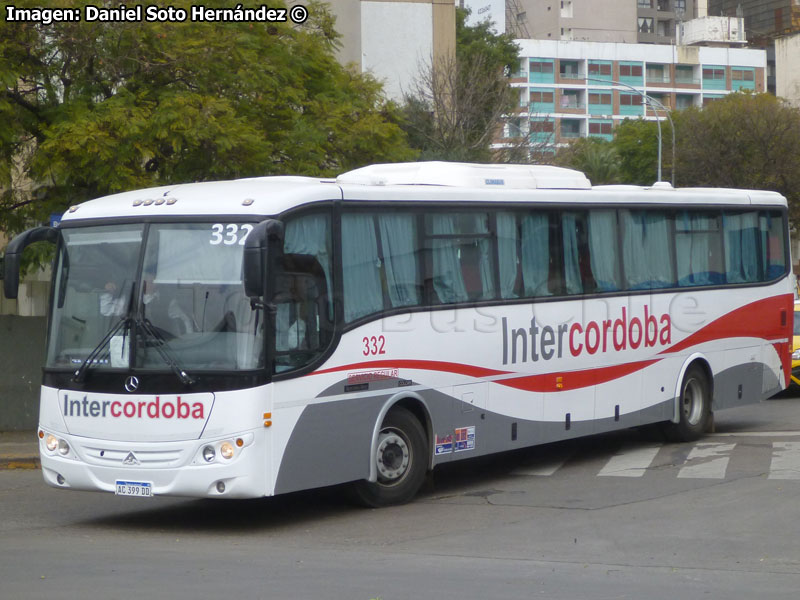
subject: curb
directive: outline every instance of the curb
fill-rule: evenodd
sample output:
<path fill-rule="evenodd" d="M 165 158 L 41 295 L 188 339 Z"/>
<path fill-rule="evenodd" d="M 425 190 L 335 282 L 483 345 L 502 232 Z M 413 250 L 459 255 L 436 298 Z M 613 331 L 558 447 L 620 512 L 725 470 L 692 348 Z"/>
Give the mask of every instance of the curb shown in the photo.
<path fill-rule="evenodd" d="M 41 464 L 38 457 L 22 456 L 0 456 L 0 470 L 16 470 L 21 469 L 28 470 L 41 469 Z"/>

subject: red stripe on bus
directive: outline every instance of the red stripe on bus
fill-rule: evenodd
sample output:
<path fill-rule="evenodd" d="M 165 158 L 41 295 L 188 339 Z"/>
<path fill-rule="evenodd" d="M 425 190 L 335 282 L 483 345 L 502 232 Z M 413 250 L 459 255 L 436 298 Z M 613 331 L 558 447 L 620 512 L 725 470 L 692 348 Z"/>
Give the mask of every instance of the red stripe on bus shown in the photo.
<path fill-rule="evenodd" d="M 605 383 L 629 375 L 661 360 L 662 359 L 652 359 L 605 367 L 594 368 L 578 371 L 558 372 L 526 376 L 495 381 L 494 383 L 530 392 L 560 392 L 579 389 Z"/>
<path fill-rule="evenodd" d="M 793 298 L 790 294 L 763 299 L 736 309 L 718 318 L 683 340 L 660 352 L 659 354 L 675 353 L 703 343 L 719 339 L 739 337 L 749 338 L 772 339 L 791 335 L 791 320 L 793 313 Z M 786 324 L 781 325 L 781 310 L 786 312 Z M 673 329 L 675 324 L 673 320 Z"/>
<path fill-rule="evenodd" d="M 458 363 L 438 361 L 406 359 L 398 360 L 384 360 L 368 361 L 335 367 L 314 372 L 310 375 L 324 374 L 351 370 L 393 368 L 406 368 L 411 369 L 439 371 L 465 375 L 477 378 L 513 374 L 509 371 L 502 371 Z"/>

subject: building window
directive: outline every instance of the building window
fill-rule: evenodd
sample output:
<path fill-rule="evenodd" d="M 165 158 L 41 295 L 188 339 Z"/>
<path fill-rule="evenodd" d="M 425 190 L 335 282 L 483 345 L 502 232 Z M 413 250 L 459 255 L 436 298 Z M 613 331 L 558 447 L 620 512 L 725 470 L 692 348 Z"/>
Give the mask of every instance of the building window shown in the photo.
<path fill-rule="evenodd" d="M 530 63 L 530 71 L 533 73 L 554 73 L 553 65 L 553 61 L 536 61 L 532 60 Z"/>
<path fill-rule="evenodd" d="M 504 129 L 504 138 L 517 138 L 522 137 L 522 121 L 519 119 L 511 119 L 506 125 Z"/>
<path fill-rule="evenodd" d="M 642 65 L 621 64 L 619 68 L 621 77 L 641 77 L 643 72 L 642 69 Z"/>
<path fill-rule="evenodd" d="M 588 125 L 588 130 L 589 136 L 602 138 L 610 141 L 613 137 L 613 123 L 609 120 L 598 120 L 594 121 L 590 121 Z"/>
<path fill-rule="evenodd" d="M 555 123 L 554 119 L 548 118 L 531 118 L 529 124 L 529 138 L 532 143 L 539 144 L 548 144 L 552 143 L 555 130 Z"/>
<path fill-rule="evenodd" d="M 675 79 L 676 83 L 691 84 L 696 84 L 700 82 L 694 78 L 694 67 L 687 65 L 677 65 L 675 69 Z"/>
<path fill-rule="evenodd" d="M 576 119 L 562 119 L 560 125 L 561 138 L 576 138 L 581 136 L 580 125 L 581 127 L 581 121 Z"/>
<path fill-rule="evenodd" d="M 638 0 L 637 4 L 638 8 L 643 8 L 647 9 L 652 8 L 653 4 L 653 0 Z"/>
<path fill-rule="evenodd" d="M 648 64 L 646 71 L 646 79 L 649 84 L 665 84 L 670 82 L 669 69 L 669 65 L 657 64 Z"/>
<path fill-rule="evenodd" d="M 703 69 L 703 80 L 725 80 L 725 68 L 716 68 L 708 67 Z"/>
<path fill-rule="evenodd" d="M 686 0 L 674 0 L 674 11 L 677 12 L 685 12 L 686 8 Z"/>
<path fill-rule="evenodd" d="M 652 93 L 648 95 L 655 102 L 651 102 L 649 108 L 655 112 L 663 110 L 662 106 L 667 109 L 671 109 L 671 99 L 669 94 L 657 93 Z"/>
<path fill-rule="evenodd" d="M 654 19 L 649 17 L 645 18 L 642 17 L 638 18 L 638 33 L 654 33 Z"/>
<path fill-rule="evenodd" d="M 580 62 L 575 60 L 561 60 L 559 64 L 559 73 L 562 78 L 569 79 L 576 79 L 580 78 Z"/>
<path fill-rule="evenodd" d="M 658 0 L 657 4 L 657 8 L 659 11 L 666 12 L 670 11 L 670 5 L 669 0 Z"/>
<path fill-rule="evenodd" d="M 642 97 L 636 94 L 620 93 L 620 106 L 640 106 L 642 103 Z"/>
<path fill-rule="evenodd" d="M 562 90 L 560 100 L 560 107 L 563 109 L 577 109 L 584 108 L 580 100 L 580 90 Z"/>
<path fill-rule="evenodd" d="M 723 66 L 704 66 L 702 70 L 703 86 L 705 88 L 721 90 L 726 88 L 726 68 Z"/>
<path fill-rule="evenodd" d="M 590 62 L 588 66 L 588 71 L 589 75 L 601 75 L 610 76 L 612 73 L 612 67 L 611 63 Z"/>
<path fill-rule="evenodd" d="M 548 83 L 555 83 L 554 66 L 554 59 L 538 58 L 531 58 L 529 65 L 529 82 Z"/>
<path fill-rule="evenodd" d="M 545 103 L 552 104 L 554 101 L 554 91 L 537 91 L 531 90 L 530 95 L 530 103 Z"/>
<path fill-rule="evenodd" d="M 602 105 L 611 105 L 611 93 L 591 92 L 593 93 L 589 93 L 589 104 Z"/>
<path fill-rule="evenodd" d="M 690 94 L 676 94 L 676 109 L 680 110 L 684 109 L 689 108 L 695 105 L 695 96 Z"/>

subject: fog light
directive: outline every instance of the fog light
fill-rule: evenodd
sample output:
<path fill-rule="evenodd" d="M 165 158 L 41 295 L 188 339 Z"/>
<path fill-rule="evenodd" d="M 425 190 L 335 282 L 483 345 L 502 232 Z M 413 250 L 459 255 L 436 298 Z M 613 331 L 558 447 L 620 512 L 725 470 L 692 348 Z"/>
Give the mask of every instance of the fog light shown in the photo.
<path fill-rule="evenodd" d="M 213 447 L 209 445 L 204 447 L 202 452 L 204 460 L 208 462 L 212 462 L 215 458 L 215 451 Z"/>
<path fill-rule="evenodd" d="M 52 452 L 56 451 L 59 445 L 59 441 L 56 437 L 51 434 L 48 434 L 45 441 L 47 449 Z"/>
<path fill-rule="evenodd" d="M 216 484 L 216 488 L 219 494 L 220 493 L 221 494 L 225 492 L 226 487 L 224 482 L 219 480 Z"/>
<path fill-rule="evenodd" d="M 234 455 L 235 451 L 234 452 L 234 447 L 231 443 L 226 441 L 220 445 L 220 453 L 223 458 L 227 459 L 231 459 Z"/>
<path fill-rule="evenodd" d="M 61 474 L 57 474 L 56 480 L 59 485 L 63 485 L 65 483 L 65 479 Z"/>
<path fill-rule="evenodd" d="M 70 448 L 68 444 L 65 440 L 59 440 L 58 445 L 58 451 L 62 456 L 66 456 L 69 452 Z"/>

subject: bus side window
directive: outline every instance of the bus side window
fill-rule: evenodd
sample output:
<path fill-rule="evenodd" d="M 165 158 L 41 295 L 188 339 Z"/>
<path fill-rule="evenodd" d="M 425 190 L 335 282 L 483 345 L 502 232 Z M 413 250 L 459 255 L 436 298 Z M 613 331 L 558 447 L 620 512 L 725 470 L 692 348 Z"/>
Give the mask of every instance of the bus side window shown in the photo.
<path fill-rule="evenodd" d="M 324 278 L 307 273 L 285 273 L 278 277 L 277 285 L 279 290 L 272 301 L 275 306 L 275 329 L 276 373 L 301 367 L 311 362 L 327 345 L 331 338 L 332 327 L 327 318 L 326 284 Z"/>

